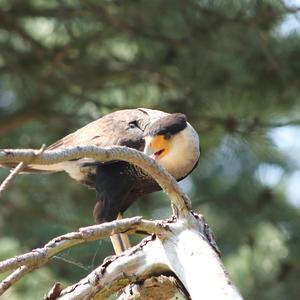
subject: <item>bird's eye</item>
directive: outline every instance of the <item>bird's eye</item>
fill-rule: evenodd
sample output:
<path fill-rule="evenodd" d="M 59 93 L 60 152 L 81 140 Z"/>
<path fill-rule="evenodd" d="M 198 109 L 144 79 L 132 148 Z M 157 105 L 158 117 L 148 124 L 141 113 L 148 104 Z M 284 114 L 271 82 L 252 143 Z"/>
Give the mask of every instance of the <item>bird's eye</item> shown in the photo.
<path fill-rule="evenodd" d="M 167 134 L 169 133 L 165 134 L 164 133 L 164 138 L 165 140 L 169 140 L 171 138 L 171 134 Z"/>
<path fill-rule="evenodd" d="M 129 128 L 139 128 L 138 123 L 137 121 L 133 121 L 129 123 Z"/>

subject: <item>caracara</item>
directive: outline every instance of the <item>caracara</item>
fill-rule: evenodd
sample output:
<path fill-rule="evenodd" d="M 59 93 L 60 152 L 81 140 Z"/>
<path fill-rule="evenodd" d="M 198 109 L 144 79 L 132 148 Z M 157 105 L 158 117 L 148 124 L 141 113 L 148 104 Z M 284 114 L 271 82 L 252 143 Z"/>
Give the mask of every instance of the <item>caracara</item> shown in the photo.
<path fill-rule="evenodd" d="M 133 148 L 143 152 L 153 158 L 178 180 L 185 178 L 196 166 L 200 155 L 198 134 L 187 121 L 185 115 L 178 113 L 171 114 L 156 110 L 139 108 L 116 111 L 92 122 L 52 144 L 45 150 L 54 150 L 72 146 L 85 145 L 93 145 L 103 147 L 117 145 Z M 122 213 L 136 200 L 143 195 L 160 190 L 158 184 L 148 175 L 135 165 L 122 161 L 102 162 L 84 158 L 49 165 L 39 165 L 31 164 L 26 167 L 25 172 L 56 172 L 65 171 L 74 179 L 88 187 L 96 190 L 96 203 L 93 213 L 96 223 L 100 223 L 114 220 Z"/>

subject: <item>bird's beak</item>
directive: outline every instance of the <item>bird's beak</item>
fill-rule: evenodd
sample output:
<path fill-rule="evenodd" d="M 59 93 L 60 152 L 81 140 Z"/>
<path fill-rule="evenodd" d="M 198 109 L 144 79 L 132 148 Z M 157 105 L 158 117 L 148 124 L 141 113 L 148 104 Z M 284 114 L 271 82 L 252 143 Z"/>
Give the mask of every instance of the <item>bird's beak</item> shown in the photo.
<path fill-rule="evenodd" d="M 144 151 L 145 154 L 151 157 L 153 156 L 154 152 L 150 145 L 150 142 L 148 145 L 146 144 Z"/>
<path fill-rule="evenodd" d="M 156 160 L 157 160 L 163 157 L 168 151 L 170 147 L 170 143 L 169 140 L 165 140 L 163 135 L 158 135 L 156 136 L 149 136 L 145 138 L 145 144 L 144 153 L 149 156 Z"/>

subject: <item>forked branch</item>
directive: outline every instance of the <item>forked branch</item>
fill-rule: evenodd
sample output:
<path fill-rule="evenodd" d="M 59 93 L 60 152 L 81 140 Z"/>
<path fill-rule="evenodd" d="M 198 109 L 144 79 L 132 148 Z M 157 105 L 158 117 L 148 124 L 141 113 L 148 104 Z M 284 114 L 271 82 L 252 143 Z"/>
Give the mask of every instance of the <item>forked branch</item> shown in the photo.
<path fill-rule="evenodd" d="M 24 162 L 20 162 L 11 172 L 7 177 L 0 185 L 0 194 L 7 189 L 7 188 L 12 181 L 22 170 L 25 166 Z M 35 155 L 38 155 L 42 153 L 45 149 L 45 145 L 43 144 L 41 148 L 38 151 L 37 150 Z"/>
<path fill-rule="evenodd" d="M 25 275 L 28 271 L 46 264 L 50 258 L 63 251 L 76 245 L 86 242 L 102 239 L 117 233 L 133 232 L 137 231 L 149 234 L 155 233 L 159 235 L 166 231 L 159 221 L 150 221 L 144 220 L 140 217 L 134 217 L 132 218 L 124 219 L 92 226 L 81 228 L 76 232 L 72 232 L 55 238 L 47 243 L 44 247 L 35 249 L 30 252 L 0 262 L 0 274 L 7 271 L 16 270 L 0 283 L 0 295 L 10 287 L 15 282 Z"/>
<path fill-rule="evenodd" d="M 133 232 L 138 231 L 153 235 L 144 239 L 141 243 L 119 255 L 106 259 L 104 263 L 79 282 L 63 290 L 57 283 L 48 295 L 48 299 L 91 299 L 95 297 L 99 299 L 104 299 L 129 284 L 142 281 L 151 276 L 164 273 L 174 273 L 180 281 L 191 299 L 217 299 L 238 300 L 242 299 L 224 268 L 211 233 L 202 216 L 196 215 L 190 211 L 190 200 L 182 191 L 174 178 L 162 167 L 149 157 L 138 151 L 124 147 L 117 147 L 101 148 L 94 146 L 78 146 L 61 150 L 44 151 L 42 154 L 30 149 L 18 150 L 0 150 L 0 163 L 51 164 L 84 157 L 102 161 L 123 160 L 138 166 L 153 177 L 170 198 L 174 214 L 170 220 L 158 221 L 147 221 L 138 217 L 111 222 L 79 229 L 78 231 L 61 236 L 52 240 L 43 247 L 32 251 L 26 254 L 0 262 L 0 272 L 15 270 L 12 274 L 0 283 L 0 293 L 4 292 L 8 287 L 30 271 L 44 264 L 54 255 L 77 244 L 106 237 L 116 233 Z"/>

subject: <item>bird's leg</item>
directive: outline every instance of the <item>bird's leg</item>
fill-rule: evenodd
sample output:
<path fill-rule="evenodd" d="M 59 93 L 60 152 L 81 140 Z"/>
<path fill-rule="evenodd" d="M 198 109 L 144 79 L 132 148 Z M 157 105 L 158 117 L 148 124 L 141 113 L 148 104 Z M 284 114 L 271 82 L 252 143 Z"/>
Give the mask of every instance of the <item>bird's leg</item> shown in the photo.
<path fill-rule="evenodd" d="M 128 235 L 124 233 L 120 233 L 122 234 L 115 234 L 110 237 L 116 255 L 118 255 L 124 251 L 125 250 L 129 249 L 131 246 Z M 118 220 L 123 219 L 123 217 L 121 213 L 119 213 L 117 218 Z"/>
<path fill-rule="evenodd" d="M 121 233 L 120 236 L 122 243 L 124 251 L 125 250 L 129 249 L 130 248 L 131 248 L 130 240 L 129 239 L 128 234 L 124 233 Z M 123 215 L 120 213 L 119 213 L 117 218 L 118 220 L 123 219 Z"/>
<path fill-rule="evenodd" d="M 116 254 L 117 255 L 123 252 L 124 250 L 122 246 L 122 243 L 121 238 L 119 234 L 114 234 L 110 237 L 112 244 L 112 245 Z M 96 224 L 100 224 L 104 222 L 105 220 L 104 218 L 104 220 L 99 217 L 99 211 L 103 210 L 103 202 L 101 201 L 97 201 L 95 205 L 93 213 L 95 222 Z"/>
<path fill-rule="evenodd" d="M 118 234 L 114 234 L 111 236 L 110 237 L 115 253 L 117 254 L 115 255 L 118 255 L 123 252 L 124 248 L 123 250 L 122 243 L 120 237 L 120 235 Z"/>

